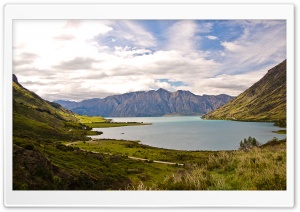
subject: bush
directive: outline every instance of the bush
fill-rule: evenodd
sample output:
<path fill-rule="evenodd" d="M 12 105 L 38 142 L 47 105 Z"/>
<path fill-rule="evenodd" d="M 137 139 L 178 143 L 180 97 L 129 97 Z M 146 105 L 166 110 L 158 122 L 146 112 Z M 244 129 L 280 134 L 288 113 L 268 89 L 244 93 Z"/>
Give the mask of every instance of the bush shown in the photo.
<path fill-rule="evenodd" d="M 256 139 L 251 137 L 250 135 L 248 139 L 244 138 L 244 141 L 241 141 L 240 144 L 239 150 L 248 151 L 252 149 L 254 147 L 259 147 L 260 145 L 260 144 Z"/>
<path fill-rule="evenodd" d="M 284 128 L 286 127 L 286 119 L 279 119 L 281 120 L 277 120 L 274 124 L 274 126 L 276 126 Z"/>
<path fill-rule="evenodd" d="M 26 144 L 24 148 L 28 150 L 34 150 L 35 148 L 33 144 Z"/>
<path fill-rule="evenodd" d="M 61 150 L 65 152 L 69 151 L 73 151 L 75 149 L 73 147 L 64 145 L 64 144 L 59 143 L 59 144 L 56 145 L 56 149 L 57 149 Z"/>

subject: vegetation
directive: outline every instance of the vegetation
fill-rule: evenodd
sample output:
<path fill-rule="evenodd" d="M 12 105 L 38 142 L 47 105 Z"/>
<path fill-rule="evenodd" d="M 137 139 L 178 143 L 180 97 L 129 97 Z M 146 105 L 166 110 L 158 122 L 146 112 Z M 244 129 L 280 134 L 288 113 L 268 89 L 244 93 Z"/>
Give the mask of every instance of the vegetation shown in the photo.
<path fill-rule="evenodd" d="M 111 121 L 103 118 L 104 117 L 98 116 L 88 116 L 75 114 L 76 119 L 77 118 L 79 122 L 83 124 L 98 123 L 104 123 L 109 122 Z"/>
<path fill-rule="evenodd" d="M 245 138 L 244 141 L 241 141 L 240 144 L 239 150 L 248 151 L 249 151 L 253 148 L 255 147 L 259 147 L 261 145 L 256 139 L 251 137 L 250 135 L 248 139 Z"/>
<path fill-rule="evenodd" d="M 153 147 L 141 144 L 137 141 L 118 140 L 106 139 L 100 139 L 98 140 L 93 140 L 85 142 L 79 141 L 78 142 L 66 143 L 65 144 L 82 149 L 89 151 L 92 151 L 124 156 L 129 156 L 147 159 L 150 160 L 154 160 L 170 162 L 179 163 L 194 163 L 196 164 L 201 163 L 208 158 L 209 154 L 214 152 L 212 151 L 189 151 L 171 150 Z"/>
<path fill-rule="evenodd" d="M 274 124 L 274 126 L 285 127 L 286 127 L 286 119 L 279 119 L 281 120 L 277 120 Z"/>
<path fill-rule="evenodd" d="M 272 131 L 275 133 L 280 134 L 286 134 L 286 130 L 280 130 L 276 131 Z"/>
<path fill-rule="evenodd" d="M 141 181 L 138 185 L 130 187 L 127 189 L 140 190 L 286 190 L 286 144 L 285 140 L 275 142 L 273 140 L 261 147 L 254 147 L 248 151 L 220 151 L 209 155 L 208 160 L 203 164 L 195 166 L 186 166 L 184 170 L 181 170 L 168 176 L 161 182 L 152 186 L 144 185 Z"/>
<path fill-rule="evenodd" d="M 81 123 L 91 128 L 102 128 L 115 127 L 130 126 L 149 125 L 148 123 L 130 122 L 111 122 L 111 120 L 103 118 L 104 117 L 98 116 L 90 116 L 80 115 L 76 114 L 75 116 L 78 120 Z"/>
<path fill-rule="evenodd" d="M 284 61 L 268 71 L 266 75 L 248 89 L 231 101 L 219 108 L 203 116 L 204 119 L 238 120 L 245 121 L 269 121 L 273 122 L 276 121 L 281 123 L 282 120 L 286 120 L 286 61 Z"/>
<path fill-rule="evenodd" d="M 252 147 L 235 151 L 182 151 L 162 149 L 143 145 L 136 141 L 112 140 L 91 140 L 86 136 L 92 133 L 90 124 L 112 124 L 100 117 L 85 117 L 77 115 L 55 103 L 48 102 L 24 88 L 14 78 L 13 87 L 14 96 L 13 101 L 13 190 L 110 190 L 139 189 L 172 190 L 188 190 L 192 189 L 203 190 L 286 190 L 286 141 L 275 138 L 266 144 L 259 146 L 257 141 L 253 138 L 245 139 L 241 146 L 245 147 L 249 144 Z M 157 163 L 158 160 L 175 163 L 175 165 Z"/>
<path fill-rule="evenodd" d="M 150 124 L 146 123 L 132 122 L 131 122 L 101 122 L 97 123 L 86 123 L 84 124 L 92 128 L 101 128 L 116 127 L 131 126 L 148 125 Z"/>

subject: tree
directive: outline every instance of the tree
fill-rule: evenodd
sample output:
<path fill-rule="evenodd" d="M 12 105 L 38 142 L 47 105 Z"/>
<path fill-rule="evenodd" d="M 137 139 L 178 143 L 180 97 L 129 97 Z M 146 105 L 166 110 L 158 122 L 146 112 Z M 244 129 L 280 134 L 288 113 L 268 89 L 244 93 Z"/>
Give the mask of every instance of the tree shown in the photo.
<path fill-rule="evenodd" d="M 248 151 L 250 151 L 253 147 L 257 147 L 261 145 L 260 142 L 258 142 L 254 137 L 253 139 L 250 135 L 248 139 L 244 138 L 244 141 L 241 141 L 240 144 L 239 150 Z"/>

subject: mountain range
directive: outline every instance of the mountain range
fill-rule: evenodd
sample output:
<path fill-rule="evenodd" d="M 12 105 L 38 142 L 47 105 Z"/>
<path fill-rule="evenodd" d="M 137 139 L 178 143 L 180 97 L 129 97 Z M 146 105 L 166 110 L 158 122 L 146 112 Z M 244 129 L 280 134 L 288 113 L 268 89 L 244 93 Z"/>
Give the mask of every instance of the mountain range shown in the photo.
<path fill-rule="evenodd" d="M 279 64 L 269 70 L 266 75 L 253 85 L 235 98 L 226 104 L 219 108 L 203 116 L 202 118 L 207 119 L 220 119 L 229 120 L 252 121 L 273 121 L 286 120 L 286 60 Z"/>
<path fill-rule="evenodd" d="M 179 90 L 175 92 L 170 92 L 161 88 L 156 90 L 132 92 L 119 95 L 109 96 L 103 99 L 97 98 L 85 100 L 79 102 L 59 100 L 55 101 L 55 102 L 76 113 L 83 115 L 113 117 L 144 117 L 153 116 L 176 115 L 203 115 L 223 105 L 235 97 L 223 94 L 214 96 L 215 95 L 204 95 L 202 96 L 196 95 L 188 91 Z"/>

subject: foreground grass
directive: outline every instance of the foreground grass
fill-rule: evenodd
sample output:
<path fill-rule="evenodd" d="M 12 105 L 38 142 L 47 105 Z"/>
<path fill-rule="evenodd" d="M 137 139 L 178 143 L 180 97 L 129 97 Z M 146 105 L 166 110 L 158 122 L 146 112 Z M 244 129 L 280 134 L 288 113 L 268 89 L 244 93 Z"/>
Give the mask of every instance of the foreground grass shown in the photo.
<path fill-rule="evenodd" d="M 118 189 L 124 190 L 129 185 L 135 185 L 142 181 L 143 181 L 145 185 L 152 185 L 163 180 L 168 175 L 179 169 L 175 166 L 160 164 L 156 164 L 132 160 L 120 155 L 112 155 L 87 152 L 80 151 L 78 148 L 66 147 L 72 149 L 65 151 L 63 148 L 61 152 L 56 148 L 51 148 L 51 146 L 44 149 L 46 149 L 45 153 L 51 160 L 53 164 L 65 170 L 69 170 L 69 172 L 78 172 L 73 175 L 75 175 L 81 172 L 89 173 L 90 177 L 96 180 L 100 176 L 104 175 L 103 179 L 105 184 L 116 186 L 108 187 L 109 189 L 120 190 Z M 128 179 L 126 185 L 124 183 L 124 179 Z M 119 181 L 123 182 L 122 184 L 116 183 Z M 105 183 L 105 179 L 109 182 Z"/>
<path fill-rule="evenodd" d="M 164 182 L 160 186 L 161 189 L 169 189 L 212 190 L 286 190 L 286 156 L 284 150 L 277 152 L 272 152 L 268 150 L 256 148 L 249 152 L 244 152 L 240 151 L 228 153 L 229 152 L 221 152 L 215 155 L 210 156 L 207 165 L 196 167 L 181 173 L 174 174 L 166 178 Z"/>
<path fill-rule="evenodd" d="M 77 142 L 69 143 L 71 146 L 86 150 L 99 152 L 108 153 L 116 155 L 130 156 L 142 158 L 150 160 L 157 160 L 178 163 L 189 163 L 200 164 L 204 163 L 204 161 L 208 159 L 209 154 L 213 153 L 213 151 L 189 151 L 171 150 L 153 147 L 141 144 L 137 141 L 118 140 L 110 139 L 98 139 L 100 140 L 81 141 Z"/>
<path fill-rule="evenodd" d="M 154 175 L 148 174 L 149 177 L 153 177 L 153 182 L 145 182 L 136 178 L 133 183 L 126 188 L 132 190 L 286 190 L 286 140 L 279 141 L 274 139 L 258 148 L 254 148 L 249 151 L 244 151 L 240 150 L 234 151 L 185 151 L 169 150 L 150 147 L 133 141 L 103 140 L 97 140 L 85 142 L 78 142 L 72 143 L 72 145 L 84 150 L 111 153 L 109 154 L 124 156 L 133 156 L 145 158 L 152 160 L 161 160 L 185 164 L 184 168 L 173 169 L 173 173 L 166 175 L 168 170 L 161 168 L 166 171 L 158 177 Z M 166 165 L 153 163 L 154 166 L 159 165 L 163 167 Z"/>
<path fill-rule="evenodd" d="M 238 151 L 234 151 L 230 152 L 226 151 L 221 151 L 210 155 L 205 165 L 186 167 L 186 170 L 167 176 L 162 183 L 151 186 L 145 185 L 141 182 L 136 186 L 131 187 L 127 189 L 142 190 L 286 190 L 286 147 L 285 142 L 281 142 L 275 145 L 271 144 L 261 148 L 253 148 L 250 152 Z"/>

